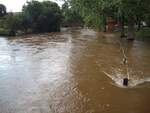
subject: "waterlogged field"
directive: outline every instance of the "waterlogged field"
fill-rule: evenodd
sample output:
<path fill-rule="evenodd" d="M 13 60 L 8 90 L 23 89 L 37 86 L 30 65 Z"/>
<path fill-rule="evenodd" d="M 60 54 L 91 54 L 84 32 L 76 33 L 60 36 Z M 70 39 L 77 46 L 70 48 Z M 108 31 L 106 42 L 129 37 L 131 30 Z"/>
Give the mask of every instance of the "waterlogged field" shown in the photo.
<path fill-rule="evenodd" d="M 55 33 L 32 35 L 28 35 L 24 36 L 7 38 L 8 37 L 0 37 L 0 113 L 149 113 L 150 111 L 150 71 L 150 40 L 146 40 L 130 42 L 123 40 L 121 40 L 111 34 L 106 34 L 105 37 L 101 34 L 89 29 L 67 29 L 69 30 L 64 30 L 60 33 Z M 125 88 L 122 84 L 122 80 L 129 75 L 129 86 Z M 123 49 L 127 57 L 127 67 L 122 62 L 123 56 L 121 47 Z"/>

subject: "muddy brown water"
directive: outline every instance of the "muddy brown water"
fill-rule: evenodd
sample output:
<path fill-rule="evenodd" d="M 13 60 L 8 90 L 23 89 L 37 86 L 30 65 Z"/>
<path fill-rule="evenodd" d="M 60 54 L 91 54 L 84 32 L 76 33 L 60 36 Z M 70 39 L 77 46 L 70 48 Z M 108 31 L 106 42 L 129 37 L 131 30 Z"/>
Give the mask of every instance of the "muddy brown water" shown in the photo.
<path fill-rule="evenodd" d="M 89 29 L 65 29 L 60 33 L 55 33 L 21 36 L 8 38 L 6 37 L 0 37 L 0 113 L 150 113 L 150 47 L 150 41 L 146 40 L 136 40 L 132 42 L 121 40 L 111 34 L 106 34 L 104 38 L 101 34 Z M 123 53 L 122 55 L 121 45 L 124 50 L 128 60 L 128 66 L 122 65 Z M 122 79 L 127 76 L 127 71 L 129 75 L 129 86 L 125 88 L 122 84 Z"/>

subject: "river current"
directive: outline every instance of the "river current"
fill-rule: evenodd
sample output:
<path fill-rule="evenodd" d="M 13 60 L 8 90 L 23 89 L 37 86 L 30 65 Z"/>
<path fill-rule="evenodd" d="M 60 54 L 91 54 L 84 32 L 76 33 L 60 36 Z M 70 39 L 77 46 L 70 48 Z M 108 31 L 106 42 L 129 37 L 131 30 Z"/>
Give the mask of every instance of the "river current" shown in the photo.
<path fill-rule="evenodd" d="M 130 42 L 124 39 L 121 39 L 114 35 L 109 33 L 107 34 L 99 33 L 90 29 L 77 29 L 64 29 L 59 33 L 32 34 L 23 36 L 11 37 L 0 37 L 0 113 L 149 113 L 150 111 L 150 60 L 150 40 L 143 39 Z M 122 84 L 122 80 L 129 75 L 129 86 L 125 88 Z M 123 56 L 121 47 L 122 48 L 127 57 L 127 66 L 122 63 Z"/>

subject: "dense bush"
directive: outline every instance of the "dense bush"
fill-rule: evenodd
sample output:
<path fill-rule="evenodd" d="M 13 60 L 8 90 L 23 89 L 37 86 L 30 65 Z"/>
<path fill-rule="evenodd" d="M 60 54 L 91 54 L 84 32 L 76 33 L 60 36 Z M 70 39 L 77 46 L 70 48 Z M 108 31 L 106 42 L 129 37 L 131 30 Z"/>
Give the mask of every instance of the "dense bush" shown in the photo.
<path fill-rule="evenodd" d="M 23 6 L 22 12 L 18 13 L 9 13 L 6 15 L 2 17 L 1 16 L 0 23 L 0 28 L 3 29 L 9 32 L 6 34 L 12 35 L 16 35 L 17 32 L 27 33 L 30 32 L 38 33 L 39 32 L 53 32 L 58 31 L 60 30 L 61 16 L 61 11 L 57 3 L 52 2 L 48 1 L 39 2 L 34 0 L 30 2 L 25 3 L 27 4 Z"/>
<path fill-rule="evenodd" d="M 27 6 L 26 4 L 23 8 L 23 12 L 22 12 L 24 16 L 24 18 L 28 24 L 31 24 L 28 27 L 32 29 L 34 33 L 35 32 L 44 32 L 59 31 L 60 29 L 61 13 L 59 6 L 56 3 L 48 1 L 41 2 L 35 1 L 30 1 L 32 2 L 27 2 Z"/>
<path fill-rule="evenodd" d="M 74 25 L 72 26 L 76 26 L 76 24 L 79 24 L 81 27 L 83 24 L 83 19 L 80 15 L 79 12 L 76 11 L 73 7 L 69 7 L 69 5 L 66 1 L 62 6 L 62 13 L 63 19 L 63 23 L 66 27 L 66 25 L 70 26 Z"/>

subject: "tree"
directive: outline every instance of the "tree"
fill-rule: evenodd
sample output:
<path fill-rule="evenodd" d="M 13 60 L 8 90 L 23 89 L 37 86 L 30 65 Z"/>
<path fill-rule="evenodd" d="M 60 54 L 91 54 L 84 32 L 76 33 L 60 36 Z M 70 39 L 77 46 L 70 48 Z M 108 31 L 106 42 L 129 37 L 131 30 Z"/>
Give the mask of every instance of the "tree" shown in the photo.
<path fill-rule="evenodd" d="M 61 9 L 63 18 L 63 24 L 68 24 L 69 25 L 74 24 L 78 24 L 82 25 L 83 23 L 83 19 L 80 15 L 73 7 L 69 7 L 69 6 L 68 2 L 65 2 L 62 6 L 62 11 Z"/>
<path fill-rule="evenodd" d="M 134 25 L 139 21 L 145 20 L 145 17 L 149 18 L 148 17 L 150 16 L 144 16 L 145 14 L 149 15 L 150 10 L 150 0 L 67 0 L 70 4 L 72 7 L 76 7 L 81 14 L 84 18 L 87 22 L 87 20 L 93 24 L 100 27 L 100 26 L 104 26 L 105 29 L 105 27 L 107 18 L 110 17 L 114 18 L 116 20 L 120 23 L 120 26 L 121 34 L 124 35 L 124 24 L 127 23 L 128 27 L 128 33 L 127 38 L 130 39 L 134 39 L 135 37 L 134 33 L 135 29 Z M 148 22 L 148 19 L 147 20 Z"/>
<path fill-rule="evenodd" d="M 21 12 L 19 16 L 21 21 L 20 20 L 20 24 L 21 28 L 20 28 L 25 34 L 28 33 L 29 28 L 30 28 L 32 23 L 31 23 L 30 19 L 28 19 L 26 15 L 22 12 L 22 14 Z"/>
<path fill-rule="evenodd" d="M 52 32 L 59 31 L 60 29 L 61 17 L 61 12 L 60 8 L 57 3 L 48 1 L 39 2 L 39 1 L 32 0 L 32 1 L 25 3 L 27 4 L 23 6 L 22 12 L 18 13 L 8 13 L 8 14 L 4 16 L 3 15 L 6 13 L 6 8 L 2 5 L 0 5 L 1 6 L 0 8 L 2 19 L 1 17 L 0 24 L 1 22 L 0 26 L 1 28 L 7 30 L 9 35 L 16 35 L 16 33 L 24 33 L 33 32 L 37 33 L 42 32 Z"/>
<path fill-rule="evenodd" d="M 148 0 L 117 0 L 121 3 L 120 4 L 118 7 L 122 13 L 124 17 L 127 21 L 128 28 L 128 32 L 127 39 L 129 39 L 133 40 L 135 37 L 135 32 L 134 34 L 135 28 L 135 24 L 137 23 L 141 23 L 142 19 L 144 22 L 145 18 L 144 20 L 144 15 L 148 12 L 149 12 L 150 5 L 150 1 Z"/>
<path fill-rule="evenodd" d="M 29 23 L 33 23 L 32 24 L 30 27 L 33 31 L 34 32 L 44 32 L 59 31 L 60 29 L 61 15 L 61 11 L 57 3 L 52 2 L 48 1 L 44 1 L 42 2 L 34 1 L 34 0 L 30 2 L 27 2 L 27 6 L 26 4 L 23 8 L 23 13 L 25 17 L 23 17 L 27 19 Z"/>
<path fill-rule="evenodd" d="M 0 17 L 1 17 L 7 14 L 6 9 L 6 7 L 2 4 L 0 4 Z"/>
<path fill-rule="evenodd" d="M 9 35 L 13 36 L 16 35 L 17 31 L 22 29 L 21 23 L 22 21 L 21 13 L 14 13 L 16 14 L 12 13 L 7 14 L 4 18 L 5 18 L 4 23 L 5 27 L 4 25 L 4 29 L 7 29 L 9 31 Z"/>
<path fill-rule="evenodd" d="M 71 7 L 75 7 L 80 13 L 84 19 L 85 23 L 89 24 L 93 24 L 93 26 L 97 27 L 99 29 L 104 29 L 102 30 L 106 31 L 106 23 L 107 17 L 112 16 L 113 16 L 114 10 L 116 10 L 113 0 L 68 0 L 69 4 L 70 2 Z"/>

